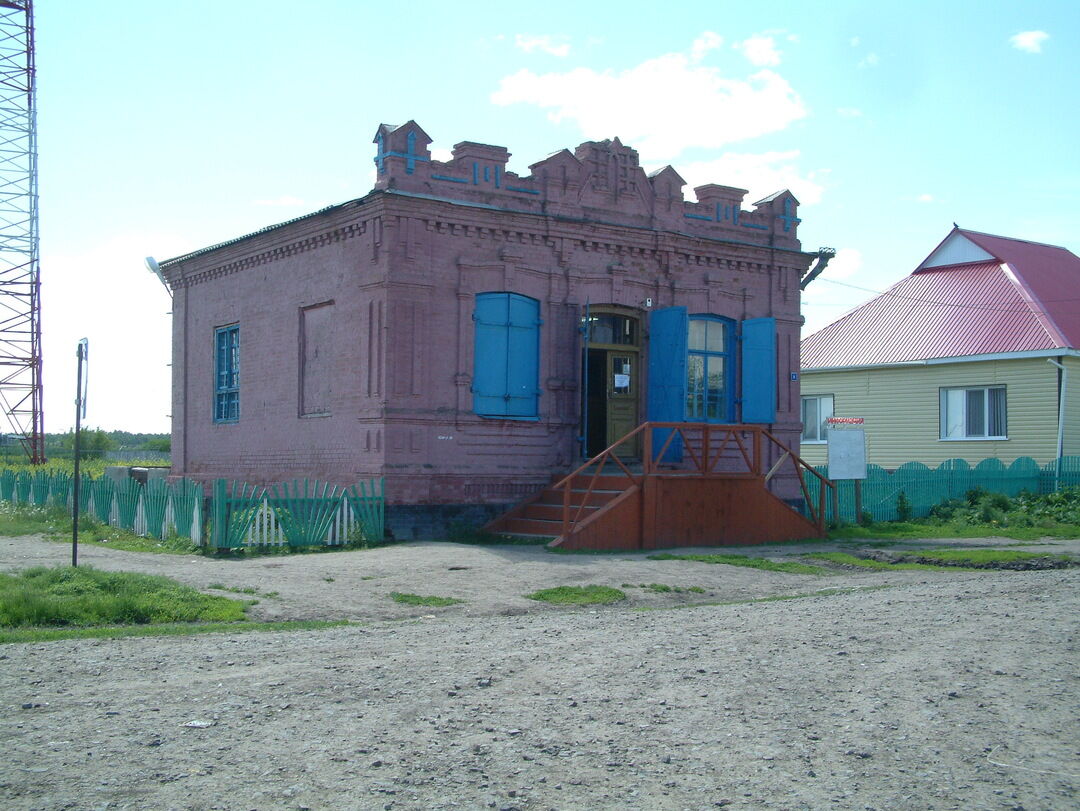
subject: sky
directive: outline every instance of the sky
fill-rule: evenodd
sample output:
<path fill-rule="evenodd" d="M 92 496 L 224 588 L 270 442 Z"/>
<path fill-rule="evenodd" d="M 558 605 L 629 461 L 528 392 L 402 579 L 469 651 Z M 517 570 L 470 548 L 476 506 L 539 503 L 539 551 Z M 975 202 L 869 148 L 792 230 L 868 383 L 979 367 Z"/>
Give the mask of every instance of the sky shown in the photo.
<path fill-rule="evenodd" d="M 564 147 L 615 136 L 638 150 L 646 170 L 672 164 L 692 187 L 713 182 L 749 189 L 748 204 L 785 187 L 798 196 L 803 250 L 833 247 L 837 257 L 803 295 L 806 336 L 908 275 L 957 224 L 965 228 L 1078 249 L 1080 17 L 1073 2 L 847 2 L 681 2 L 644 6 L 621 2 L 366 2 L 362 0 L 174 0 L 170 2 L 37 0 L 36 9 L 44 405 L 47 432 L 67 431 L 74 423 L 76 344 L 84 336 L 91 347 L 86 425 L 140 432 L 170 431 L 170 294 L 143 265 L 146 255 L 163 260 L 366 194 L 374 185 L 372 138 L 379 124 L 416 120 L 433 139 L 433 156 L 446 160 L 454 143 L 467 140 L 506 146 L 515 172 Z"/>

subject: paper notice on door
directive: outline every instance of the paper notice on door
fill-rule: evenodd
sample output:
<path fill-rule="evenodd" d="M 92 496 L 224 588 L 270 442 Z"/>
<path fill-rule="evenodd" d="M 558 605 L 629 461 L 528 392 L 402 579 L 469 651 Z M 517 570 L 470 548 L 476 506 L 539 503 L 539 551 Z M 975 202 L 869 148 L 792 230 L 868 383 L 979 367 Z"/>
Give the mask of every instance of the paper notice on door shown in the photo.
<path fill-rule="evenodd" d="M 617 390 L 627 390 L 630 386 L 630 374 L 620 374 L 616 373 L 614 376 L 614 388 Z"/>

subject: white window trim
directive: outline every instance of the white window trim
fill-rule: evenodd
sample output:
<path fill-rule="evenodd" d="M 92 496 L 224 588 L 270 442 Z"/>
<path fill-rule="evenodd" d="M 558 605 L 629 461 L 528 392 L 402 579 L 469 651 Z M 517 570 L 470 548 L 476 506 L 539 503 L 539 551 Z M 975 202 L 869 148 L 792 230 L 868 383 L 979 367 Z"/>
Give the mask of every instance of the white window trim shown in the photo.
<path fill-rule="evenodd" d="M 939 433 L 938 442 L 972 442 L 1009 441 L 1008 430 L 1008 403 L 1007 386 L 1003 384 L 987 385 L 953 386 L 939 388 Z M 989 390 L 999 389 L 1005 391 L 1005 414 L 1006 434 L 1000 435 L 972 436 L 962 436 L 952 437 L 944 436 L 946 429 L 947 406 L 946 401 L 948 391 L 966 391 L 981 390 L 987 393 L 985 400 L 987 409 L 986 420 L 989 424 Z"/>

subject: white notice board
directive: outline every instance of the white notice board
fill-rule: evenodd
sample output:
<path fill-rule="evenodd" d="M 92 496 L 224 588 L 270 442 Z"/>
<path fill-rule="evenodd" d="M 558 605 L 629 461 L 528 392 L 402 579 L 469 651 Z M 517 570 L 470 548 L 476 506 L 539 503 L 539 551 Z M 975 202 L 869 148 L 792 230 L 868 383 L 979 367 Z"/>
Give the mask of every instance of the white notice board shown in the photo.
<path fill-rule="evenodd" d="M 865 429 L 846 428 L 844 429 L 829 429 L 827 433 L 829 478 L 835 480 L 860 480 L 867 479 Z"/>

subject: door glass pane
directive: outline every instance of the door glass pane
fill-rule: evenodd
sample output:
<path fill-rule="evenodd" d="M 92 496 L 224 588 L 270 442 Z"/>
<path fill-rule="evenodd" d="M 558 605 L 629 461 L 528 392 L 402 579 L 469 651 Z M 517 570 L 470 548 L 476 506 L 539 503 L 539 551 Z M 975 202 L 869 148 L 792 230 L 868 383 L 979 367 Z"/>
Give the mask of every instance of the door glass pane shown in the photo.
<path fill-rule="evenodd" d="M 966 393 L 963 389 L 949 389 L 944 392 L 943 404 L 944 410 L 943 435 L 948 438 L 959 438 L 964 436 L 964 428 Z"/>
<path fill-rule="evenodd" d="M 628 356 L 612 356 L 612 394 L 623 395 L 632 394 L 632 359 Z"/>
<path fill-rule="evenodd" d="M 692 355 L 688 357 L 687 406 L 686 410 L 688 419 L 699 419 L 704 416 L 705 365 L 703 356 Z"/>
<path fill-rule="evenodd" d="M 695 350 L 702 351 L 706 350 L 707 340 L 707 332 L 708 322 L 703 320 L 698 319 L 689 321 L 689 340 L 688 347 L 691 351 Z"/>
<path fill-rule="evenodd" d="M 802 421 L 804 426 L 802 437 L 802 441 L 816 441 L 820 439 L 819 430 L 818 403 L 818 398 L 802 398 Z"/>
<path fill-rule="evenodd" d="M 721 420 L 726 418 L 724 406 L 725 402 L 724 391 L 724 358 L 711 356 L 706 358 L 707 378 L 707 417 L 711 420 Z"/>
<path fill-rule="evenodd" d="M 818 439 L 823 441 L 828 437 L 826 432 L 828 427 L 827 420 L 833 416 L 833 395 L 823 396 L 819 398 L 819 408 Z"/>
<path fill-rule="evenodd" d="M 989 436 L 1006 436 L 1006 390 L 1002 388 L 995 388 L 988 391 L 989 399 Z"/>
<path fill-rule="evenodd" d="M 986 436 L 985 409 L 985 399 L 986 391 L 982 389 L 967 390 L 966 427 L 966 435 L 970 437 Z"/>
<path fill-rule="evenodd" d="M 724 323 L 713 321 L 707 321 L 707 337 L 706 350 L 712 352 L 725 352 L 725 335 L 726 331 Z"/>
<path fill-rule="evenodd" d="M 590 343 L 624 345 L 637 345 L 637 320 L 626 316 L 600 313 L 589 317 L 589 339 Z"/>

